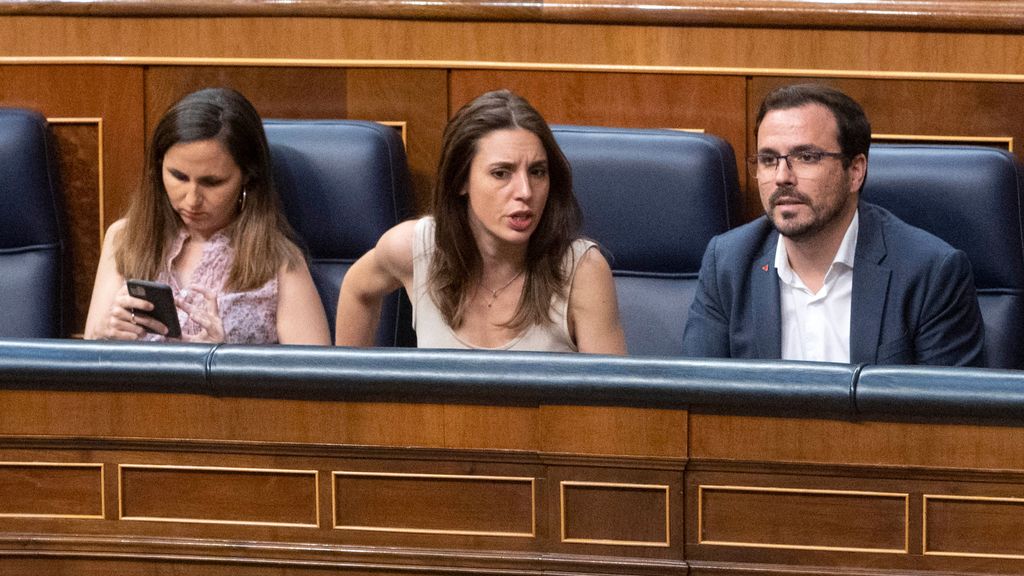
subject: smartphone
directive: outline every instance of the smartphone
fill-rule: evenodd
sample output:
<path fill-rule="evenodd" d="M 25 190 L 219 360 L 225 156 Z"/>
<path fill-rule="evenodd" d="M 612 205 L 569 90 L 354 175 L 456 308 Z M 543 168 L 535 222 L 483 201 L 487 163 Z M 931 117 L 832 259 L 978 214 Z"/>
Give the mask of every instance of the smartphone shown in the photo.
<path fill-rule="evenodd" d="M 128 291 L 131 296 L 149 301 L 154 304 L 154 310 L 148 311 L 133 309 L 134 314 L 148 316 L 154 318 L 162 323 L 168 328 L 167 337 L 180 338 L 181 332 L 171 287 L 163 283 L 141 280 L 129 279 L 127 283 Z M 154 331 L 144 327 L 149 333 Z"/>

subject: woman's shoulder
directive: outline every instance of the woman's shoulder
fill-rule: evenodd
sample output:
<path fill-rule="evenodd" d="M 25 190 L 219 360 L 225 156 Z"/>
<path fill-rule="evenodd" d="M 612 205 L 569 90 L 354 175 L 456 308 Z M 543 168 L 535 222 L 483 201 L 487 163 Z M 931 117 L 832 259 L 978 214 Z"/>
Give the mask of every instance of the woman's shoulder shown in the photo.
<path fill-rule="evenodd" d="M 374 250 L 378 263 L 397 277 L 402 278 L 412 273 L 415 248 L 418 235 L 422 234 L 423 218 L 401 222 L 384 233 L 378 241 Z"/>
<path fill-rule="evenodd" d="M 594 241 L 582 237 L 573 240 L 566 254 L 565 259 L 573 268 L 577 269 L 583 266 L 602 266 L 608 269 L 609 265 L 601 250 L 599 245 Z"/>
<path fill-rule="evenodd" d="M 104 248 L 113 248 L 116 242 L 120 240 L 121 234 L 125 231 L 128 222 L 127 218 L 122 218 L 117 220 L 108 226 L 104 236 Z"/>

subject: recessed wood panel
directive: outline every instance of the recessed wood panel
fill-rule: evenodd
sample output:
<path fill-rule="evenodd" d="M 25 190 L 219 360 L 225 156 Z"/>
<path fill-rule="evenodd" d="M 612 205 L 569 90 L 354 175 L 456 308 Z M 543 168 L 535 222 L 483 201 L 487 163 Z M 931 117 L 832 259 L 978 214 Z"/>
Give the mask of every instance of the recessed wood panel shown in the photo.
<path fill-rule="evenodd" d="M 515 537 L 535 537 L 535 491 L 533 478 L 351 472 L 334 472 L 334 524 L 337 529 Z"/>
<path fill-rule="evenodd" d="M 122 465 L 120 469 L 120 518 L 126 520 L 318 527 L 317 473 L 312 471 L 167 466 L 148 466 Z"/>
<path fill-rule="evenodd" d="M 78 320 L 72 327 L 72 333 L 81 333 L 84 329 L 84 320 L 87 316 L 92 287 L 101 248 L 101 212 L 104 191 L 101 177 L 104 158 L 102 145 L 103 123 L 101 118 L 65 118 L 53 117 L 48 119 L 57 144 L 64 195 L 67 231 L 70 241 L 72 272 L 77 285 L 74 301 L 74 318 Z"/>
<path fill-rule="evenodd" d="M 908 549 L 908 494 L 759 487 L 725 486 L 698 486 L 698 543 L 728 546 L 895 553 L 906 553 Z"/>
<path fill-rule="evenodd" d="M 1024 559 L 1024 498 L 1001 498 L 924 495 L 924 550 L 926 554 L 1012 558 Z"/>
<path fill-rule="evenodd" d="M 103 518 L 104 511 L 103 486 L 103 466 L 99 464 L 64 464 L 0 462 L 0 518 L 10 516 L 84 518 Z"/>
<path fill-rule="evenodd" d="M 561 492 L 561 519 L 562 541 L 589 544 L 670 547 L 670 499 L 668 486 L 654 485 L 583 482 L 562 482 L 560 486 Z"/>

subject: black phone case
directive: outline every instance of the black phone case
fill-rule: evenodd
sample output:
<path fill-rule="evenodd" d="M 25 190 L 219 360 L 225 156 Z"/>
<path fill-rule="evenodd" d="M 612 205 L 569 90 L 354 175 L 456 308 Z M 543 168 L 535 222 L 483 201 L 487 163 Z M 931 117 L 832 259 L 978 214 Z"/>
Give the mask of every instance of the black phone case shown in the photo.
<path fill-rule="evenodd" d="M 144 299 L 154 304 L 153 311 L 133 310 L 136 315 L 142 315 L 154 318 L 161 322 L 168 328 L 167 337 L 180 338 L 181 332 L 171 287 L 163 283 L 139 280 L 127 280 L 129 294 L 134 297 Z M 150 332 L 153 330 L 145 329 Z"/>

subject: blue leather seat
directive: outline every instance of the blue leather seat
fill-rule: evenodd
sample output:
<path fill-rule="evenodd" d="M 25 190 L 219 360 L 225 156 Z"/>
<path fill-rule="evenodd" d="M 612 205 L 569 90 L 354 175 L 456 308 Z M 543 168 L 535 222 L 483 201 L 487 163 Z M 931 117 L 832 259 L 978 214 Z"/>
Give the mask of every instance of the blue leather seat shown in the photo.
<path fill-rule="evenodd" d="M 16 109 L 0 109 L 0 303 L 0 337 L 63 337 L 69 333 L 72 307 L 71 292 L 71 275 L 63 219 L 63 201 L 55 146 L 45 118 L 36 112 Z"/>
<path fill-rule="evenodd" d="M 908 223 L 928 231 L 966 253 L 971 263 L 986 331 L 986 348 L 989 366 L 1004 368 L 1024 368 L 1024 240 L 1022 234 L 1022 214 L 1021 169 L 1011 153 L 988 148 L 972 146 L 872 145 L 870 152 L 869 167 L 863 195 L 864 200 L 883 206 Z"/>
<path fill-rule="evenodd" d="M 384 232 L 410 215 L 411 202 L 408 170 L 403 143 L 394 129 L 373 122 L 342 120 L 266 120 L 264 124 L 271 150 L 275 180 L 289 220 L 305 243 L 310 257 L 312 274 L 324 305 L 333 335 L 338 294 L 343 277 L 353 262 L 374 246 Z M 401 294 L 396 292 L 384 304 L 377 340 L 379 346 L 414 345 L 409 308 Z"/>
<path fill-rule="evenodd" d="M 621 319 L 631 355 L 680 355 L 683 331 L 694 292 L 704 250 L 712 237 L 738 224 L 740 201 L 735 157 L 730 144 L 715 136 L 666 130 L 563 126 L 552 126 L 556 138 L 572 166 L 575 191 L 584 213 L 584 234 L 601 244 L 615 275 Z"/>

